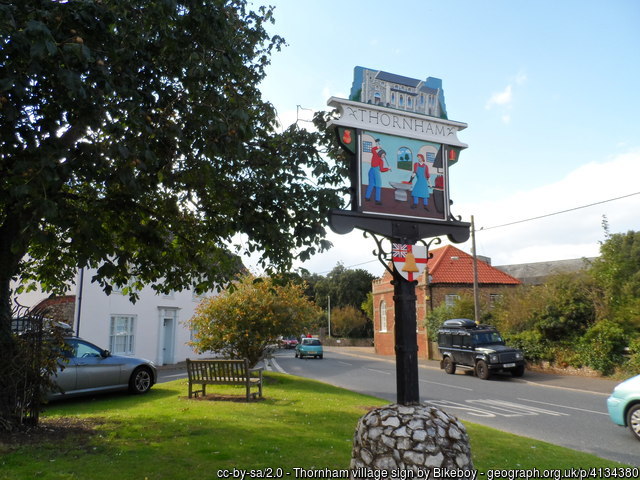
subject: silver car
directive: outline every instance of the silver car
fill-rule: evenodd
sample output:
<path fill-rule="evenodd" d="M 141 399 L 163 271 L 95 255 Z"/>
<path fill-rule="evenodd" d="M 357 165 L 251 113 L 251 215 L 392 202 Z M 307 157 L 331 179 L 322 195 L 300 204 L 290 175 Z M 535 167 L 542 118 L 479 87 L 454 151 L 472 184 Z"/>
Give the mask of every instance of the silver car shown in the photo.
<path fill-rule="evenodd" d="M 59 388 L 48 395 L 49 400 L 102 392 L 126 390 L 134 394 L 145 394 L 157 381 L 157 371 L 155 365 L 150 361 L 139 358 L 113 355 L 107 350 L 102 349 L 97 346 L 78 337 L 69 337 L 64 339 L 70 348 L 61 361 L 63 368 L 59 368 L 54 380 Z"/>

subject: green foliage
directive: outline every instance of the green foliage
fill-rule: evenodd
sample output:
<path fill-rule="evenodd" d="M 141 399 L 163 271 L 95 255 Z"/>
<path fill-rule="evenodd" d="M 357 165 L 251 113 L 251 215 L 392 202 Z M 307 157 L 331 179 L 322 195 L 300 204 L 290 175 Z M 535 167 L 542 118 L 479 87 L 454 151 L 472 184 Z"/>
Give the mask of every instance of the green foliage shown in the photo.
<path fill-rule="evenodd" d="M 321 144 L 331 156 L 337 150 L 323 127 L 324 116 L 317 116 L 318 133 L 292 127 L 278 133 L 274 108 L 257 90 L 272 56 L 285 41 L 266 32 L 273 19 L 272 8 L 248 9 L 246 0 L 214 1 L 85 0 L 81 1 L 19 0 L 0 4 L 0 224 L 0 310 L 0 336 L 7 339 L 10 278 L 38 282 L 47 290 L 62 288 L 74 277 L 77 267 L 97 268 L 94 280 L 108 293 L 116 286 L 125 287 L 132 277 L 162 293 L 192 286 L 201 291 L 227 283 L 238 270 L 238 260 L 228 251 L 259 253 L 263 267 L 287 270 L 296 256 L 303 260 L 330 245 L 324 240 L 327 209 L 340 206 L 345 166 L 320 155 Z"/>
<path fill-rule="evenodd" d="M 217 296 L 204 299 L 197 307 L 194 315 L 189 321 L 189 325 L 193 331 L 193 340 L 190 344 L 200 353 L 209 351 L 221 353 L 231 358 L 248 358 L 252 366 L 262 357 L 265 347 L 276 342 L 279 335 L 295 335 L 307 329 L 309 324 L 317 319 L 321 314 L 318 308 L 305 297 L 303 286 L 293 284 L 281 285 L 268 278 L 255 278 L 248 275 Z"/>
<path fill-rule="evenodd" d="M 512 334 L 505 334 L 505 339 L 508 345 L 513 347 L 522 349 L 525 355 L 525 358 L 530 362 L 537 363 L 543 361 L 550 361 L 554 359 L 550 343 L 546 340 L 540 332 L 535 330 L 528 330 Z"/>
<path fill-rule="evenodd" d="M 332 309 L 331 314 L 331 328 L 332 336 L 345 337 L 360 337 L 369 320 L 360 309 L 349 305 Z"/>
<path fill-rule="evenodd" d="M 360 307 L 361 309 L 365 314 L 369 320 L 373 320 L 374 314 L 373 294 L 372 292 L 368 292 L 365 301 L 363 301 Z"/>
<path fill-rule="evenodd" d="M 587 274 L 558 274 L 548 279 L 544 286 L 537 288 L 535 293 L 542 297 L 544 303 L 541 308 L 533 312 L 532 320 L 535 328 L 542 333 L 543 337 L 549 340 L 554 341 L 577 337 L 581 335 L 595 320 L 595 310 L 591 294 L 591 283 Z"/>
<path fill-rule="evenodd" d="M 631 374 L 634 375 L 640 374 L 640 335 L 629 342 L 629 359 L 626 365 L 626 371 Z"/>
<path fill-rule="evenodd" d="M 585 365 L 605 375 L 612 373 L 616 367 L 620 366 L 623 362 L 623 356 L 624 348 L 627 343 L 627 338 L 623 329 L 617 323 L 607 320 L 602 320 L 589 328 L 580 340 L 578 349 L 580 361 Z"/>
<path fill-rule="evenodd" d="M 640 232 L 629 231 L 625 234 L 616 234 L 608 235 L 606 240 L 601 244 L 599 257 L 594 260 L 591 272 L 605 291 L 608 299 L 612 306 L 619 305 L 629 298 L 640 297 Z"/>
<path fill-rule="evenodd" d="M 315 298 L 317 303 L 321 305 L 326 305 L 327 297 L 331 298 L 331 308 L 338 307 L 352 306 L 359 309 L 372 289 L 372 282 L 376 277 L 369 272 L 362 269 L 347 269 L 343 264 L 339 263 L 325 277 L 318 279 L 315 285 Z"/>

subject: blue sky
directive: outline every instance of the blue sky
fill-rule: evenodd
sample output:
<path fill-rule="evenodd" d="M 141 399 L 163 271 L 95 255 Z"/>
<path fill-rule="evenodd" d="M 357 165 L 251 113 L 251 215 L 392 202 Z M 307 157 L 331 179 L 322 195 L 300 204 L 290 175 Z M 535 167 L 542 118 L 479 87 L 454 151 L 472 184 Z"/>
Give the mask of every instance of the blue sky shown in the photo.
<path fill-rule="evenodd" d="M 468 221 L 475 216 L 478 254 L 491 257 L 494 265 L 594 256 L 603 237 L 602 216 L 606 214 L 612 233 L 640 229 L 640 195 L 506 227 L 487 228 L 640 192 L 640 2 L 633 0 L 591 1 L 587 0 L 491 1 L 453 0 L 370 1 L 350 0 L 273 0 L 276 22 L 269 31 L 284 37 L 289 45 L 274 55 L 262 88 L 263 96 L 277 107 L 282 124 L 311 117 L 310 110 L 327 109 L 326 102 L 332 96 L 347 98 L 356 65 L 421 79 L 431 76 L 442 79 L 449 119 L 469 124 L 457 137 L 469 145 L 450 172 L 453 213 Z M 346 235 L 329 235 L 335 248 L 301 265 L 313 272 L 325 273 L 339 262 L 381 274 L 382 267 L 371 253 L 376 243 L 356 232 Z M 470 252 L 469 242 L 456 246 Z"/>

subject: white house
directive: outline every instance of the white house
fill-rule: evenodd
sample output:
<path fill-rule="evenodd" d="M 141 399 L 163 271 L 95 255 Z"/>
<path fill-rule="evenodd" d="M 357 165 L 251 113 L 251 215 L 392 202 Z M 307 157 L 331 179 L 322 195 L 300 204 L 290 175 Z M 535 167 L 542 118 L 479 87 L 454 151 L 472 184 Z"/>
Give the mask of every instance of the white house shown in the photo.
<path fill-rule="evenodd" d="M 68 314 L 71 325 L 77 335 L 110 351 L 114 354 L 141 357 L 151 360 L 158 365 L 173 364 L 189 358 L 198 358 L 205 355 L 197 355 L 188 344 L 192 337 L 192 332 L 186 322 L 192 317 L 196 307 L 203 297 L 196 295 L 191 289 L 164 295 L 157 294 L 150 287 L 146 287 L 140 292 L 139 299 L 134 303 L 130 302 L 128 296 L 115 289 L 110 295 L 106 295 L 98 285 L 90 280 L 94 273 L 91 269 L 78 272 L 75 284 L 70 286 L 67 297 L 75 304 Z M 19 297 L 18 301 L 25 306 L 34 306 L 41 301 L 54 304 L 55 300 L 47 299 L 45 294 L 36 295 L 32 294 L 28 297 Z"/>

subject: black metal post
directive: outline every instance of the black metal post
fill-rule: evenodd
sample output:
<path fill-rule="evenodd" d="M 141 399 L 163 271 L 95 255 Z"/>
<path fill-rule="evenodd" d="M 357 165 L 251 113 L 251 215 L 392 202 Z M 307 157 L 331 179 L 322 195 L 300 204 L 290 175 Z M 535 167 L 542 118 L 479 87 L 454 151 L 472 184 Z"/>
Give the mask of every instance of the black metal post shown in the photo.
<path fill-rule="evenodd" d="M 395 322 L 396 381 L 397 385 L 397 403 L 405 405 L 419 403 L 418 355 L 416 327 L 416 299 L 415 288 L 416 282 L 410 282 L 404 278 L 394 269 L 393 276 L 394 292 Z"/>

